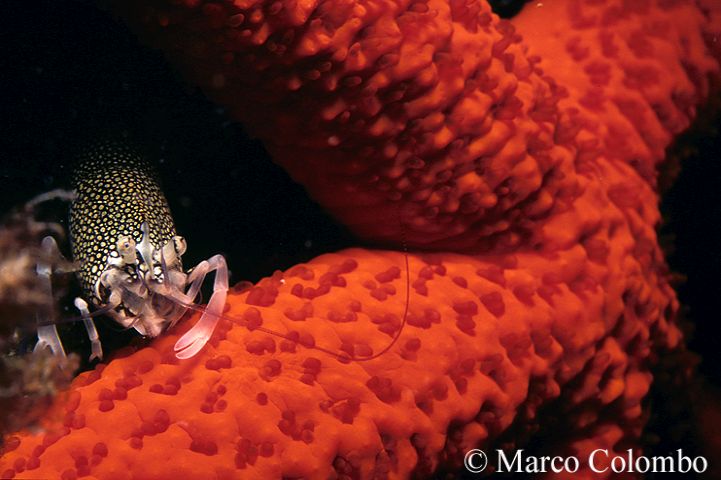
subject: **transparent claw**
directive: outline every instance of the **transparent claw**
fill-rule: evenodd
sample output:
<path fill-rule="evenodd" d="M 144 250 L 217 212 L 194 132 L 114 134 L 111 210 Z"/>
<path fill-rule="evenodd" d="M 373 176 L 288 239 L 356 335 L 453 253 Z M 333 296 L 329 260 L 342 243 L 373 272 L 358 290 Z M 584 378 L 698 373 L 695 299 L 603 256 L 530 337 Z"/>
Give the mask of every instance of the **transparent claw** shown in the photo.
<path fill-rule="evenodd" d="M 56 357 L 67 358 L 63 346 L 58 334 L 56 326 L 54 325 L 55 317 L 51 279 L 52 271 L 52 266 L 44 261 L 40 261 L 36 266 L 36 271 L 40 280 L 40 287 L 47 300 L 43 309 L 36 314 L 38 341 L 34 348 L 34 352 L 48 346 Z M 50 236 L 46 236 L 41 243 L 41 247 L 47 256 L 47 258 L 62 258 L 59 251 L 57 244 L 54 238 Z"/>
<path fill-rule="evenodd" d="M 54 355 L 61 358 L 66 358 L 66 355 L 55 325 L 47 325 L 43 326 L 38 326 L 37 332 L 38 340 L 34 348 L 34 352 L 41 350 L 46 347 L 49 347 Z"/>
<path fill-rule="evenodd" d="M 215 270 L 214 290 L 209 302 L 203 314 L 198 322 L 176 342 L 174 349 L 178 359 L 187 359 L 193 357 L 203 348 L 211 337 L 223 312 L 226 301 L 228 288 L 228 273 L 226 261 L 221 255 L 216 255 L 208 260 L 200 263 L 193 272 L 193 278 L 189 292 L 194 297 L 207 274 L 211 271 Z"/>
<path fill-rule="evenodd" d="M 223 312 L 227 295 L 227 290 L 220 290 L 214 292 L 203 314 L 198 322 L 176 342 L 174 348 L 177 358 L 182 359 L 190 358 L 197 354 L 205 345 L 210 338 Z"/>
<path fill-rule="evenodd" d="M 75 307 L 80 311 L 89 338 L 91 342 L 91 354 L 88 360 L 92 361 L 95 359 L 102 360 L 103 354 L 102 348 L 96 328 L 90 315 L 87 303 L 82 299 L 78 297 L 74 302 Z"/>

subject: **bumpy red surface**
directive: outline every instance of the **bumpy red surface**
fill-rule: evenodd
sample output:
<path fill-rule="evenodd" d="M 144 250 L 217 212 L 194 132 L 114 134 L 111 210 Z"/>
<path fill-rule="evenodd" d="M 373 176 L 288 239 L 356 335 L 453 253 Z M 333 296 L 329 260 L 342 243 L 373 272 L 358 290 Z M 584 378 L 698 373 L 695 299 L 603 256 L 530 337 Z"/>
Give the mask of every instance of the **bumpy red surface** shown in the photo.
<path fill-rule="evenodd" d="M 714 2 L 585 0 L 529 6 L 513 24 L 498 21 L 483 2 L 241 1 L 217 3 L 186 0 L 119 5 L 117 9 L 211 95 L 255 131 L 278 161 L 320 202 L 361 236 L 397 246 L 404 235 L 411 246 L 440 252 L 410 255 L 410 279 L 406 279 L 403 253 L 354 249 L 325 256 L 262 281 L 250 291 L 230 296 L 228 317 L 209 348 L 191 361 L 175 362 L 170 351 L 178 333 L 80 378 L 47 418 L 47 434 L 20 433 L 9 439 L 0 464 L 0 476 L 72 478 L 88 474 L 97 478 L 378 478 L 428 474 L 441 466 L 457 467 L 465 449 L 521 440 L 536 426 L 536 412 L 551 402 L 568 424 L 555 435 L 557 449 L 583 456 L 590 448 L 620 449 L 637 437 L 643 422 L 641 402 L 649 387 L 655 354 L 680 345 L 680 334 L 673 322 L 677 306 L 653 227 L 659 222 L 654 172 L 672 138 L 687 126 L 719 81 L 721 16 Z M 343 355 L 366 357 L 382 350 L 401 328 L 408 284 L 410 308 L 398 341 L 381 357 L 365 362 L 349 361 Z"/>

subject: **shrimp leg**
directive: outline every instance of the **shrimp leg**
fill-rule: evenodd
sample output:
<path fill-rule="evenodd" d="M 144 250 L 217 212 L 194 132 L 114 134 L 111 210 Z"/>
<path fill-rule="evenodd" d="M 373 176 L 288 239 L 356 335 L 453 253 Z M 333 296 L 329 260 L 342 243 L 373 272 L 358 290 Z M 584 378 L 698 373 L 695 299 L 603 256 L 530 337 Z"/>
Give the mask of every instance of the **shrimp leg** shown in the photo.
<path fill-rule="evenodd" d="M 217 324 L 225 306 L 228 288 L 228 270 L 226 262 L 222 255 L 216 255 L 200 263 L 191 273 L 188 278 L 189 286 L 187 296 L 194 299 L 198 292 L 206 276 L 211 272 L 215 271 L 213 293 L 199 321 L 177 341 L 174 347 L 177 358 L 182 359 L 191 358 L 201 350 L 210 338 Z"/>
<path fill-rule="evenodd" d="M 55 258 L 62 258 L 56 242 L 54 238 L 50 236 L 46 236 L 42 241 L 41 246 L 45 258 L 38 262 L 36 266 L 36 271 L 40 278 L 41 289 L 46 297 L 47 301 L 42 311 L 36 314 L 36 320 L 38 324 L 37 334 L 38 340 L 33 351 L 41 350 L 42 348 L 49 347 L 54 355 L 61 358 L 67 358 L 55 324 L 55 314 L 53 306 L 53 297 L 51 280 L 52 270 L 52 266 L 48 259 Z"/>
<path fill-rule="evenodd" d="M 80 311 L 89 338 L 91 342 L 91 346 L 92 352 L 89 359 L 91 361 L 96 358 L 102 361 L 103 353 L 102 348 L 96 328 L 88 309 L 88 304 L 82 299 L 78 297 L 74 302 L 75 307 Z"/>

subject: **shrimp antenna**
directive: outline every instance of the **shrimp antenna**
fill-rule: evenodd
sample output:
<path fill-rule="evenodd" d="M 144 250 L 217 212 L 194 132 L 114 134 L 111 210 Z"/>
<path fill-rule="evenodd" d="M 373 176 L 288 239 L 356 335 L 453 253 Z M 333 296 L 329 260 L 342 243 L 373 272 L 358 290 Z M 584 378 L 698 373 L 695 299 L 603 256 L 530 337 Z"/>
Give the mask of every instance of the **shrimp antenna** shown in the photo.
<path fill-rule="evenodd" d="M 359 361 L 368 361 L 379 357 L 389 351 L 397 342 L 406 324 L 410 302 L 410 271 L 408 254 L 408 250 L 405 232 L 405 227 L 402 220 L 399 206 L 396 203 L 396 211 L 401 231 L 401 242 L 404 253 L 404 258 L 406 277 L 406 297 L 404 311 L 400 326 L 389 344 L 380 351 L 372 355 L 365 357 L 358 357 L 350 356 L 351 360 Z"/>
<path fill-rule="evenodd" d="M 381 356 L 388 352 L 397 342 L 406 324 L 410 303 L 410 270 L 407 244 L 405 234 L 405 229 L 400 216 L 400 212 L 397 208 L 398 217 L 401 228 L 401 240 L 404 253 L 404 260 L 406 276 L 405 303 L 403 315 L 400 326 L 389 343 L 381 350 L 369 356 L 363 357 L 354 356 L 344 352 L 335 351 L 328 348 L 316 345 L 307 348 L 323 352 L 327 354 L 335 357 L 342 361 L 350 361 L 363 362 L 372 360 Z M 249 327 L 248 322 L 240 318 L 220 315 L 220 318 L 232 321 L 238 323 L 247 327 L 251 330 L 255 330 L 290 341 L 294 343 L 299 343 L 299 340 L 288 334 L 281 333 L 262 326 L 257 326 Z M 183 307 L 201 313 L 205 312 L 205 307 L 193 303 L 189 304 L 173 297 L 165 296 Z"/>
<path fill-rule="evenodd" d="M 62 324 L 78 322 L 83 320 L 84 318 L 83 316 L 73 316 L 65 318 L 59 319 L 49 322 L 42 321 L 38 323 L 38 326 L 45 326 Z M 91 317 L 91 318 L 100 316 L 108 313 L 113 310 L 112 306 L 107 305 L 96 309 L 89 313 L 85 318 Z"/>

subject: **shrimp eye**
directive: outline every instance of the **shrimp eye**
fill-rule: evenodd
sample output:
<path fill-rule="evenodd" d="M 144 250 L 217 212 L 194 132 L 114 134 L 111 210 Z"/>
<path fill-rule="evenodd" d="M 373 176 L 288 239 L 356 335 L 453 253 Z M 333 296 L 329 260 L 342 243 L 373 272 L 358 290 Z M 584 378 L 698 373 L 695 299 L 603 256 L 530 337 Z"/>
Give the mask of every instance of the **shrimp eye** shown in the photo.
<path fill-rule="evenodd" d="M 126 236 L 120 236 L 116 244 L 116 247 L 120 255 L 123 259 L 124 263 L 134 263 L 136 259 L 135 248 L 135 242 L 133 239 Z"/>
<path fill-rule="evenodd" d="M 173 236 L 174 247 L 178 256 L 182 256 L 185 252 L 187 248 L 187 244 L 183 236 L 175 236 L 174 238 Z"/>

